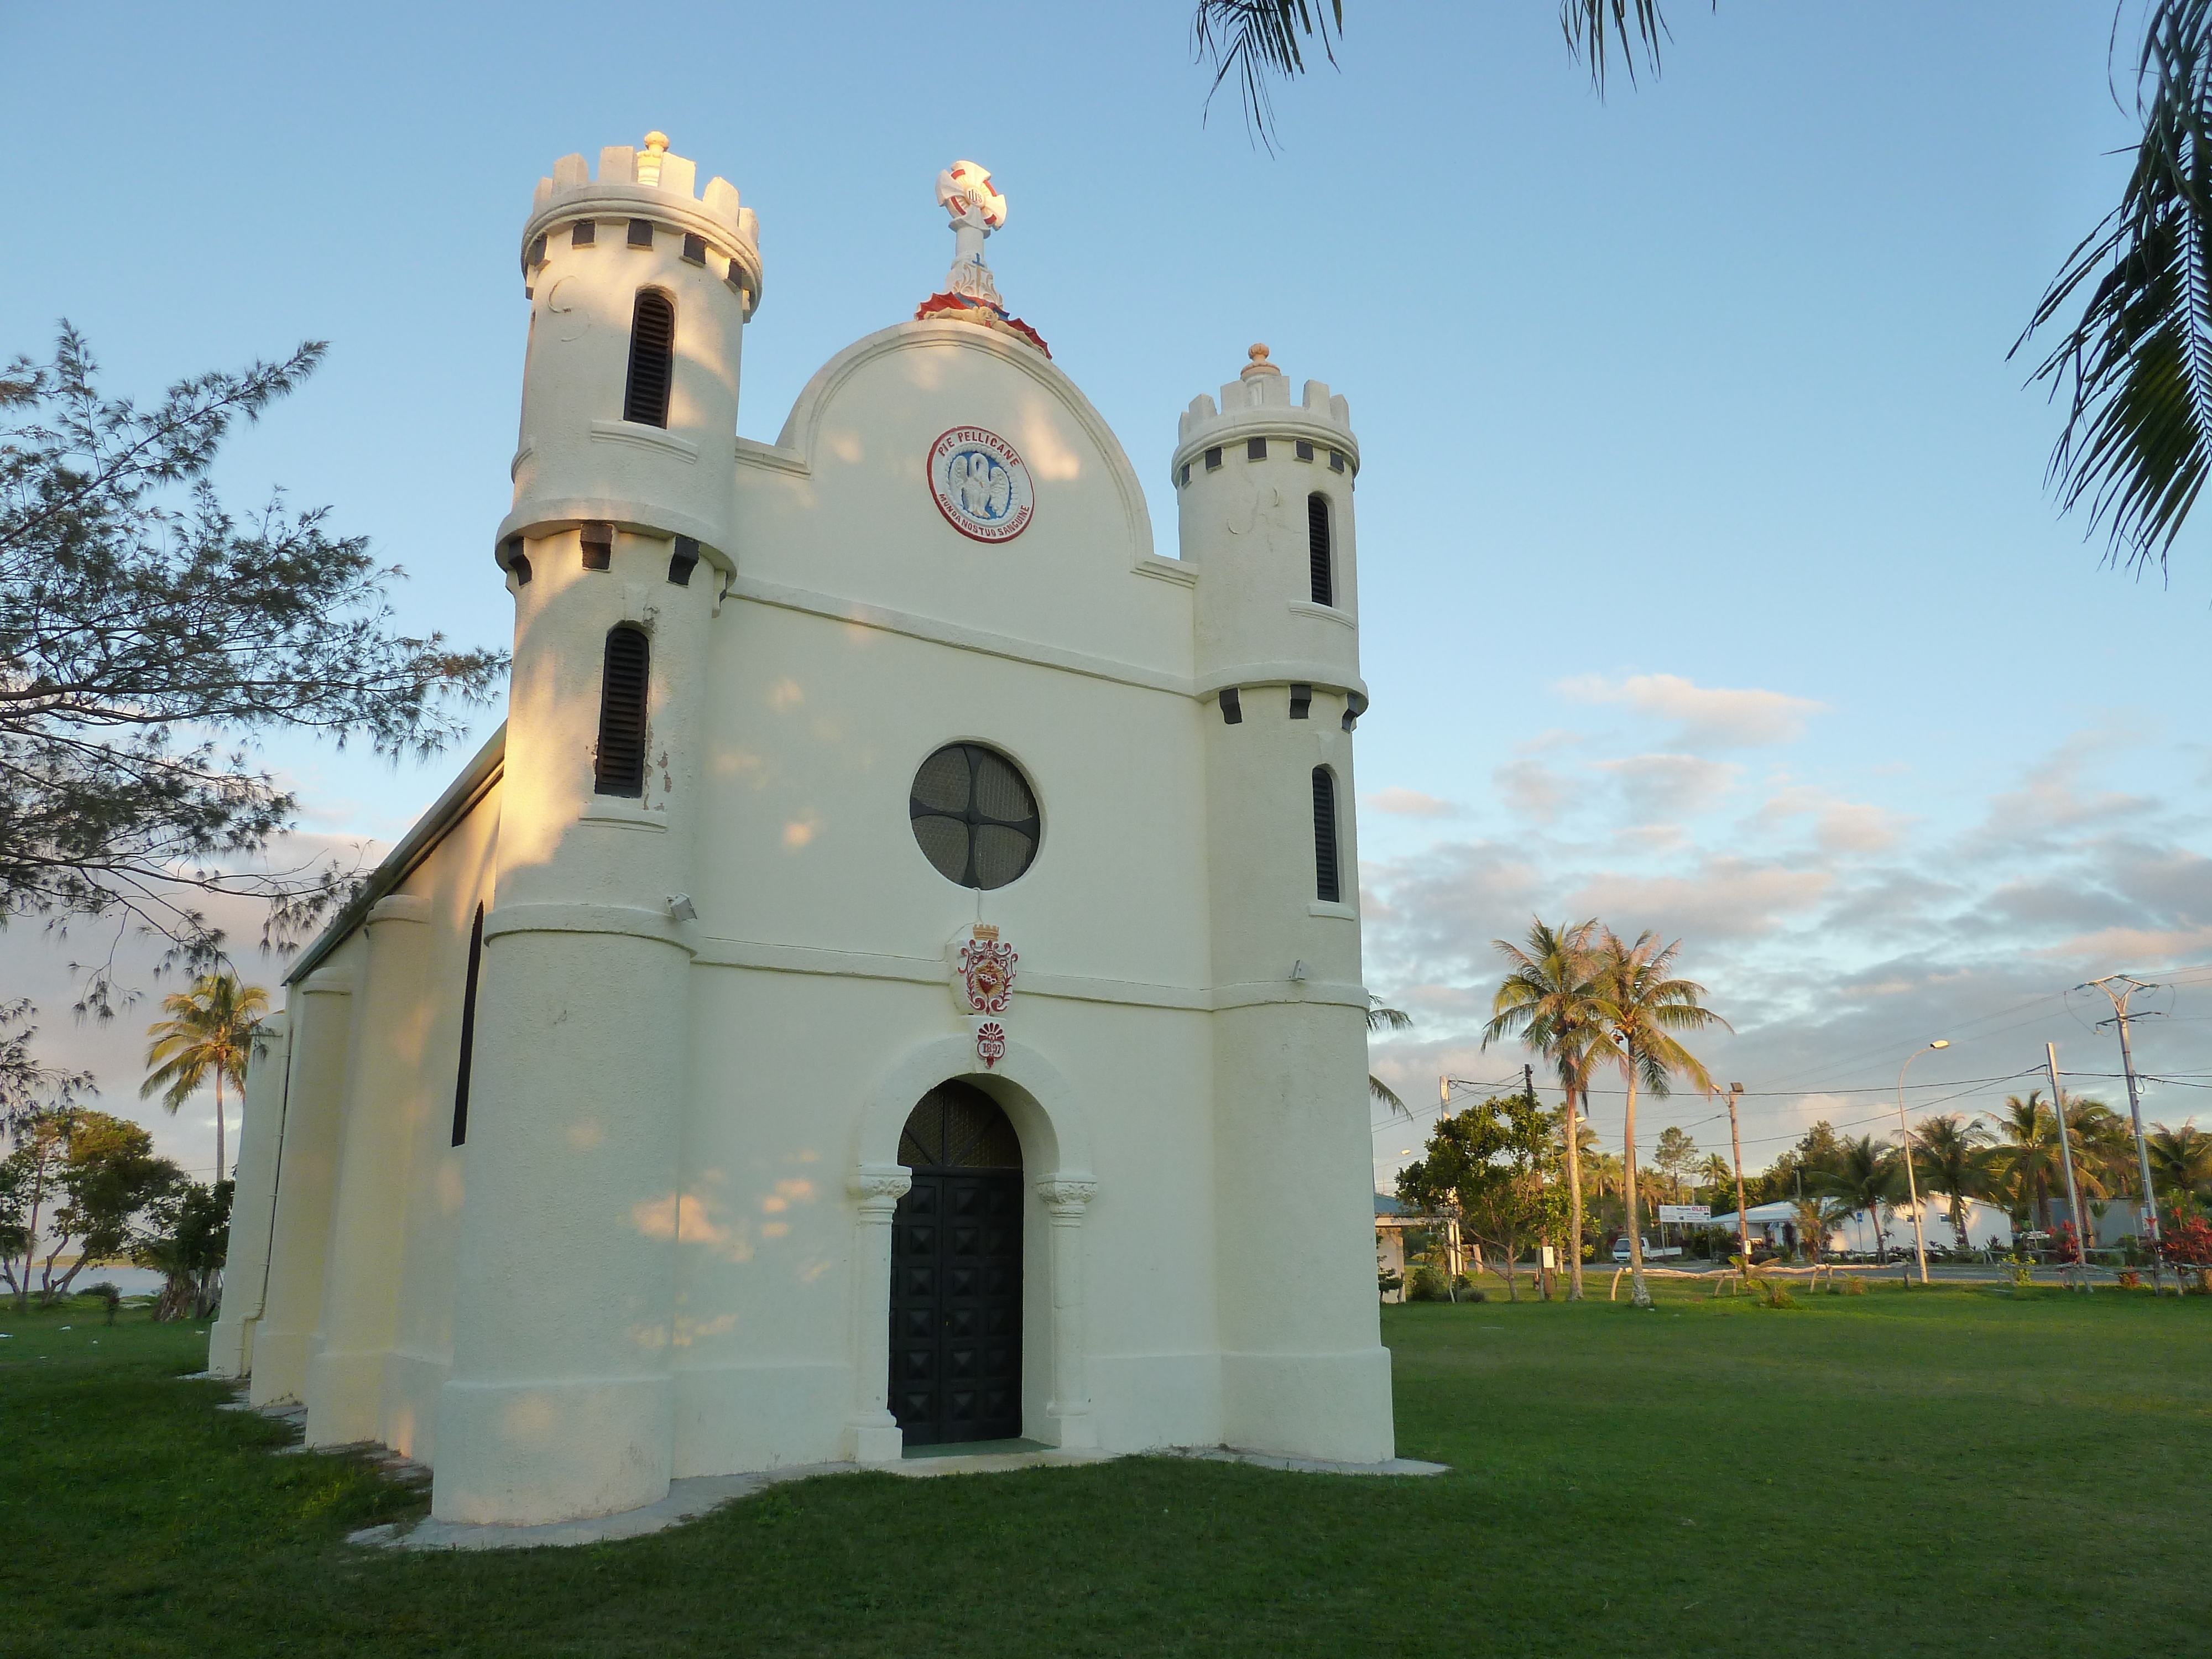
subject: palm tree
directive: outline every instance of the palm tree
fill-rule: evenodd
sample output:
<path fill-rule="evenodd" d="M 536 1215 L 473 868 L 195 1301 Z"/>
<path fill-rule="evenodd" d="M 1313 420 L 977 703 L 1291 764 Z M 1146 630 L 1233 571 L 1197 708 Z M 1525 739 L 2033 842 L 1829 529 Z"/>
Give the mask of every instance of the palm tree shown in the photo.
<path fill-rule="evenodd" d="M 2212 103 L 2212 0 L 2151 0 L 2134 70 L 2136 113 L 2143 130 L 2119 204 L 2076 246 L 2047 289 L 2011 354 L 2049 326 L 2065 327 L 2033 374 L 2068 407 L 2047 470 L 2063 512 L 2086 507 L 2090 528 L 2106 527 L 2111 557 L 2140 569 L 2154 558 L 2162 568 L 2212 466 L 2212 302 L 2208 297 L 2206 248 L 2212 246 L 2212 139 L 2204 114 Z M 1236 79 L 1250 132 L 1272 149 L 1271 81 L 1304 74 L 1310 49 L 1333 64 L 1334 39 L 1343 32 L 1343 0 L 1198 0 L 1191 34 L 1197 53 L 1217 68 L 1213 88 Z M 1659 0 L 1559 0 L 1559 22 L 1571 53 L 1583 62 L 1601 94 L 1616 59 L 1634 80 L 1638 59 L 1656 76 L 1668 31 Z M 2080 307 L 2069 327 L 2059 320 Z"/>
<path fill-rule="evenodd" d="M 1801 1246 L 1813 1264 L 1820 1263 L 1830 1235 L 1852 1212 L 1847 1200 L 1808 1194 L 1797 1197 L 1792 1205 Z"/>
<path fill-rule="evenodd" d="M 1696 1188 L 1708 1190 L 1708 1205 L 1717 1196 L 1724 1202 L 1733 1202 L 1734 1167 L 1729 1158 L 1716 1152 L 1708 1155 L 1694 1172 Z"/>
<path fill-rule="evenodd" d="M 1644 1276 L 1636 1163 L 1635 1115 L 1639 1085 L 1656 1097 L 1667 1097 L 1677 1074 L 1710 1095 L 1713 1088 L 1711 1076 L 1673 1033 L 1729 1026 L 1701 1002 L 1705 988 L 1673 974 L 1680 941 L 1662 946 L 1656 933 L 1645 929 L 1632 945 L 1607 927 L 1599 945 L 1593 1007 L 1599 1019 L 1590 1042 L 1593 1058 L 1609 1060 L 1621 1069 L 1626 1093 L 1623 1162 L 1634 1304 L 1644 1309 L 1652 1305 Z"/>
<path fill-rule="evenodd" d="M 169 994 L 161 1005 L 169 1018 L 149 1026 L 146 1063 L 151 1069 L 139 1092 L 142 1099 L 161 1093 L 163 1105 L 172 1115 L 212 1077 L 215 1084 L 217 1128 L 216 1183 L 227 1177 L 224 1091 L 226 1082 L 242 1089 L 256 1026 L 268 1011 L 268 995 L 262 988 L 242 986 L 234 974 L 226 971 L 198 976 L 190 991 Z"/>
<path fill-rule="evenodd" d="M 2212 1137 L 2191 1124 L 2175 1129 L 2157 1122 L 2145 1139 L 2155 1190 L 2177 1206 L 2193 1205 L 2212 1184 Z"/>
<path fill-rule="evenodd" d="M 1394 1030 L 1409 1029 L 1413 1023 L 1413 1018 L 1405 1012 L 1382 1005 L 1379 999 L 1370 996 L 1370 1006 L 1366 1012 L 1367 1028 L 1371 1032 L 1387 1029 Z M 1370 1073 L 1369 1079 L 1370 1098 L 1386 1105 L 1395 1114 L 1411 1118 L 1412 1114 L 1401 1097 L 1385 1083 Z"/>
<path fill-rule="evenodd" d="M 1595 920 L 1556 928 L 1533 918 L 1525 949 L 1501 939 L 1492 942 L 1509 966 L 1493 998 L 1492 1017 L 1483 1030 L 1483 1048 L 1516 1030 L 1525 1043 L 1554 1065 L 1565 1100 L 1565 1127 L 1563 1132 L 1569 1183 L 1569 1300 L 1583 1299 L 1581 1246 L 1583 1230 L 1581 1130 L 1577 1114 L 1577 1100 L 1586 1098 L 1589 1076 L 1597 1057 L 1592 1044 L 1598 1025 L 1594 977 L 1597 963 L 1591 944 L 1598 925 Z"/>
<path fill-rule="evenodd" d="M 1924 1118 L 1915 1133 L 1917 1164 L 1925 1188 L 1946 1195 L 1950 1222 L 1960 1249 L 1970 1248 L 1966 1215 L 1967 1201 L 1988 1192 L 1987 1133 L 1954 1113 Z"/>
<path fill-rule="evenodd" d="M 1881 1217 L 1882 1207 L 1894 1200 L 1902 1187 L 1903 1165 L 1887 1141 L 1876 1141 L 1871 1135 L 1843 1139 L 1838 1167 L 1832 1170 L 1814 1172 L 1809 1178 L 1814 1189 L 1845 1201 L 1852 1212 L 1864 1209 L 1875 1228 L 1877 1263 L 1887 1261 L 1886 1233 Z"/>
<path fill-rule="evenodd" d="M 2003 1109 L 1994 1115 L 1998 1140 L 1992 1155 L 2003 1170 L 2021 1214 L 2031 1211 L 2034 1224 L 2047 1233 L 2052 1225 L 2051 1196 L 2064 1176 L 2056 1116 L 2039 1089 L 2022 1097 L 2008 1097 Z M 2097 1100 L 2067 1097 L 2067 1148 L 2072 1156 L 2077 1187 L 2094 1197 L 2109 1196 L 2116 1163 L 2124 1178 L 2127 1130 L 2117 1114 Z M 2073 1218 L 2078 1234 L 2083 1218 Z"/>

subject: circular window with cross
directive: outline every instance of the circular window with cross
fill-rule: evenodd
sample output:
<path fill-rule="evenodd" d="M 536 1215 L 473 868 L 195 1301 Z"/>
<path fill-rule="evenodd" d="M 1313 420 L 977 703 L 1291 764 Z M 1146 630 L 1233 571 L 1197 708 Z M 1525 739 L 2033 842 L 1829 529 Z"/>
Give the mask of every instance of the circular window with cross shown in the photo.
<path fill-rule="evenodd" d="M 1018 879 L 1035 860 L 1042 826 L 1035 794 L 1018 768 L 1003 755 L 977 744 L 959 743 L 939 749 L 921 766 L 912 787 L 909 805 L 910 823 L 916 841 L 933 867 L 951 882 L 978 890 L 999 889 Z"/>

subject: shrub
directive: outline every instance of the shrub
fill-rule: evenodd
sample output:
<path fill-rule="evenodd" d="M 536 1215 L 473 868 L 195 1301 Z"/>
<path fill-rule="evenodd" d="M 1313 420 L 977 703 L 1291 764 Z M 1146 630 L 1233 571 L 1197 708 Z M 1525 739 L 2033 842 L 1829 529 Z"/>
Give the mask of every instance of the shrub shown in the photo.
<path fill-rule="evenodd" d="M 1781 1281 L 1769 1278 L 1758 1281 L 1759 1306 L 1778 1310 L 1798 1308 L 1801 1304 Z"/>
<path fill-rule="evenodd" d="M 1449 1288 L 1443 1271 L 1430 1264 L 1421 1263 L 1413 1267 L 1407 1281 L 1406 1295 L 1408 1301 L 1441 1301 L 1449 1299 Z"/>
<path fill-rule="evenodd" d="M 1848 1297 L 1863 1297 L 1868 1294 L 1868 1287 L 1863 1277 L 1855 1274 L 1832 1276 L 1831 1287 L 1835 1294 Z"/>

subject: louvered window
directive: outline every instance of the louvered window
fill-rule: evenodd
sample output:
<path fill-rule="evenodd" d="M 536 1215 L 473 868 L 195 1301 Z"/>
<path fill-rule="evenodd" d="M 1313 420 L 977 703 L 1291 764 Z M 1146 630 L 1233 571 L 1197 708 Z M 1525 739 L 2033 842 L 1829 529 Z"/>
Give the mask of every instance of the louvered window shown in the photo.
<path fill-rule="evenodd" d="M 595 793 L 607 795 L 641 797 L 645 767 L 650 644 L 646 633 L 626 624 L 611 629 L 606 637 L 604 662 L 602 707 L 595 765 Z"/>
<path fill-rule="evenodd" d="M 1308 497 L 1310 588 L 1312 603 L 1325 606 L 1333 606 L 1332 539 L 1328 499 L 1323 493 L 1315 492 Z"/>
<path fill-rule="evenodd" d="M 910 793 L 909 814 L 913 834 L 930 863 L 945 877 L 970 889 L 990 890 L 1004 886 L 1022 876 L 1035 858 L 1042 826 L 1034 794 L 1018 770 L 1006 757 L 980 745 L 961 744 L 946 746 L 930 757 L 917 773 Z"/>
<path fill-rule="evenodd" d="M 456 1088 L 452 1123 L 451 1145 L 457 1147 L 465 1143 L 474 1033 L 484 921 L 484 908 L 481 903 L 476 908 L 468 952 L 462 1013 Z"/>
<path fill-rule="evenodd" d="M 675 314 L 672 301 L 660 290 L 640 289 L 635 298 L 623 418 L 630 422 L 667 428 L 672 377 Z"/>
<path fill-rule="evenodd" d="M 1316 897 L 1325 902 L 1340 902 L 1340 890 L 1337 813 L 1333 775 L 1327 768 L 1316 768 L 1311 774 L 1316 858 Z"/>

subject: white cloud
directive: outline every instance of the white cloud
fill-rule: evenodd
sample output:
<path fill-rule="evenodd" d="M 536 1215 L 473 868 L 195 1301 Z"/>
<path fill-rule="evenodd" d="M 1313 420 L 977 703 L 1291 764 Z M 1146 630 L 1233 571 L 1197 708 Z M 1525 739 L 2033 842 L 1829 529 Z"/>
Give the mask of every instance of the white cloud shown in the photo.
<path fill-rule="evenodd" d="M 1620 872 L 1600 872 L 1589 878 L 1568 900 L 1567 908 L 1576 915 L 1601 915 L 1626 936 L 1650 927 L 1671 939 L 1680 936 L 1702 941 L 1748 938 L 1770 932 L 1786 918 L 1812 909 L 1830 888 L 1834 877 L 1820 870 L 1795 870 L 1731 856 L 1708 858 L 1696 872 L 1681 875 L 1641 876 Z"/>
<path fill-rule="evenodd" d="M 1449 802 L 1412 789 L 1392 787 L 1363 796 L 1361 802 L 1371 810 L 1384 814 L 1429 817 L 1455 815 L 1460 809 Z"/>
<path fill-rule="evenodd" d="M 1641 675 L 1618 680 L 1594 673 L 1563 680 L 1553 688 L 1563 696 L 1582 702 L 1624 704 L 1640 714 L 1678 722 L 1677 744 L 1685 748 L 1755 746 L 1793 742 L 1802 734 L 1808 716 L 1826 711 L 1826 704 L 1766 690 L 1700 687 L 1684 677 L 1669 674 Z"/>
<path fill-rule="evenodd" d="M 1826 850 L 1840 853 L 1874 853 L 1886 850 L 1899 843 L 1906 820 L 1886 809 L 1869 804 L 1849 802 L 1813 786 L 1792 786 L 1779 789 L 1760 809 L 1756 820 L 1769 824 L 1799 817 L 1812 817 L 1816 841 Z"/>
<path fill-rule="evenodd" d="M 1735 765 L 1685 754 L 1647 754 L 1591 763 L 1594 768 L 1614 776 L 1630 811 L 1639 819 L 1662 818 L 1698 811 L 1711 805 L 1731 787 L 1741 769 Z"/>
<path fill-rule="evenodd" d="M 1547 824 L 1554 822 L 1576 801 L 1577 789 L 1571 780 L 1539 761 L 1524 759 L 1502 764 L 1492 772 L 1492 781 L 1509 808 L 1535 823 Z"/>

